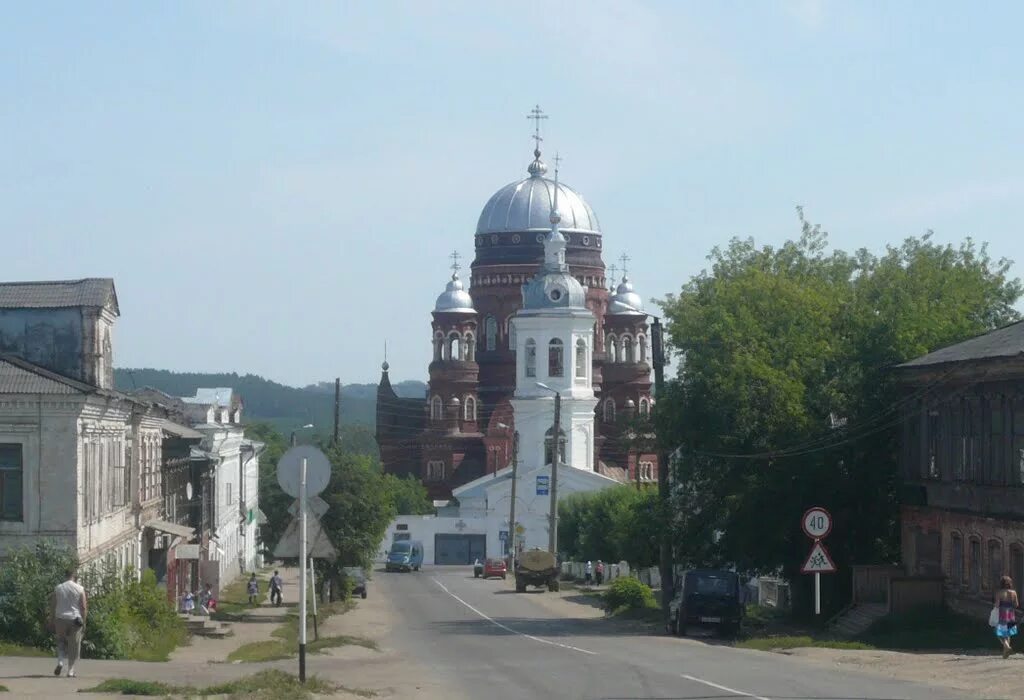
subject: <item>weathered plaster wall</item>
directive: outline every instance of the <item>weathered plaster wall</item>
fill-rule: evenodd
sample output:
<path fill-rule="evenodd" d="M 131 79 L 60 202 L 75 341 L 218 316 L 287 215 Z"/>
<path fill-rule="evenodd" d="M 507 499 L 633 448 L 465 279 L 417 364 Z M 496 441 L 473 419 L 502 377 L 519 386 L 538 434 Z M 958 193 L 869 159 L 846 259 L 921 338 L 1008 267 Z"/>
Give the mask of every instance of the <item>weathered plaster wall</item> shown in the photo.
<path fill-rule="evenodd" d="M 69 377 L 86 381 L 86 373 L 83 367 L 83 349 L 84 335 L 80 309 L 0 309 L 0 353 L 11 354 Z"/>

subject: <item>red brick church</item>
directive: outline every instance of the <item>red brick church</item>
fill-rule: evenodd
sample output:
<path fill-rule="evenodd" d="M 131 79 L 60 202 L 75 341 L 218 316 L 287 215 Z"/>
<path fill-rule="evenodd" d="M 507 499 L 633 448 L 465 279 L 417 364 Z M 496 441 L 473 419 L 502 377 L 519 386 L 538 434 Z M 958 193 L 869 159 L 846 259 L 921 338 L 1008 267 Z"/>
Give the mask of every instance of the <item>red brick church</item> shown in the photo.
<path fill-rule="evenodd" d="M 516 379 L 515 344 L 510 319 L 523 304 L 522 286 L 534 276 L 544 260 L 544 243 L 556 185 L 563 233 L 567 240 L 566 259 L 571 272 L 586 289 L 586 306 L 594 315 L 593 389 L 599 400 L 595 414 L 595 471 L 622 481 L 657 481 L 656 457 L 647 423 L 653 402 L 651 394 L 651 347 L 646 312 L 625 271 L 617 286 L 602 261 L 603 235 L 594 211 L 576 190 L 549 178 L 538 146 L 527 169 L 528 177 L 500 188 L 483 207 L 477 225 L 468 291 L 459 276 L 458 253 L 453 254 L 453 275 L 433 308 L 430 341 L 434 345 L 427 394 L 423 399 L 399 398 L 392 389 L 385 361 L 377 393 L 376 436 L 385 472 L 420 477 L 434 499 L 450 499 L 453 488 L 510 465 L 515 427 L 511 402 Z"/>

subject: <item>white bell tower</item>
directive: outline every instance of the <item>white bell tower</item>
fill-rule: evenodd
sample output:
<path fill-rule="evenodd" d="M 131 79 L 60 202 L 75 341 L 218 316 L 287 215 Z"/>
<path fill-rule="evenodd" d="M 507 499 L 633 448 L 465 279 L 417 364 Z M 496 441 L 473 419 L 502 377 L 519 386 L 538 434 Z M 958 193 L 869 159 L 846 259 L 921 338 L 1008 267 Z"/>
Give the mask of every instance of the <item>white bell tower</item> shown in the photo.
<path fill-rule="evenodd" d="M 558 172 L 556 159 L 553 207 L 550 217 L 551 229 L 544 242 L 545 260 L 536 276 L 523 287 L 523 306 L 512 319 L 516 341 L 516 388 L 512 402 L 516 429 L 520 436 L 520 458 L 525 468 L 550 464 L 552 460 L 555 392 L 561 396 L 561 464 L 586 471 L 595 470 L 594 437 L 596 397 L 593 392 L 592 379 L 595 316 L 585 305 L 586 289 L 571 275 L 565 260 L 566 239 L 559 230 L 560 216 L 558 209 Z"/>

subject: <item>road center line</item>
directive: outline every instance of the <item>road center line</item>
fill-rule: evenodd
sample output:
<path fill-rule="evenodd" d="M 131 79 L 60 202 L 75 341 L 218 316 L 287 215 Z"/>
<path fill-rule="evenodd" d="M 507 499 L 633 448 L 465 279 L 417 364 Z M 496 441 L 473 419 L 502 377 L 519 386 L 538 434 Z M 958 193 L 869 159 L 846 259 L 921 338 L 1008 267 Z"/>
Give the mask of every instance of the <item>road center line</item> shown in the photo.
<path fill-rule="evenodd" d="M 771 699 L 761 696 L 753 695 L 753 694 L 731 688 L 698 678 L 694 676 L 685 674 L 681 674 L 682 678 L 692 681 L 726 692 L 742 697 L 752 698 L 754 700 L 769 700 Z"/>
<path fill-rule="evenodd" d="M 477 615 L 498 627 L 513 634 L 538 642 L 590 655 L 597 655 L 597 653 L 592 651 L 561 643 L 520 632 L 501 623 L 493 619 L 452 592 L 442 583 L 436 578 L 431 579 L 447 594 Z"/>

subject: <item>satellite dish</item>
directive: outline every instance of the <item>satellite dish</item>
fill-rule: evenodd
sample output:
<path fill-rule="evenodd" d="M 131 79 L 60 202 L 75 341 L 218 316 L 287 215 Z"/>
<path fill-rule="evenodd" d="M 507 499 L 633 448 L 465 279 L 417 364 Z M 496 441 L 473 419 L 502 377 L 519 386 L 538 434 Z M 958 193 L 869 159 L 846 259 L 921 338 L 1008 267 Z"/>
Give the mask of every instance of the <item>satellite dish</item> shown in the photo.
<path fill-rule="evenodd" d="M 191 482 L 186 483 L 186 500 L 192 500 L 193 496 L 193 486 Z"/>
<path fill-rule="evenodd" d="M 298 498 L 300 486 L 303 458 L 306 462 L 306 494 L 308 498 L 321 493 L 326 487 L 330 479 L 331 467 L 326 455 L 317 448 L 311 445 L 300 445 L 289 449 L 279 460 L 277 467 L 278 482 L 284 492 L 289 495 Z"/>

